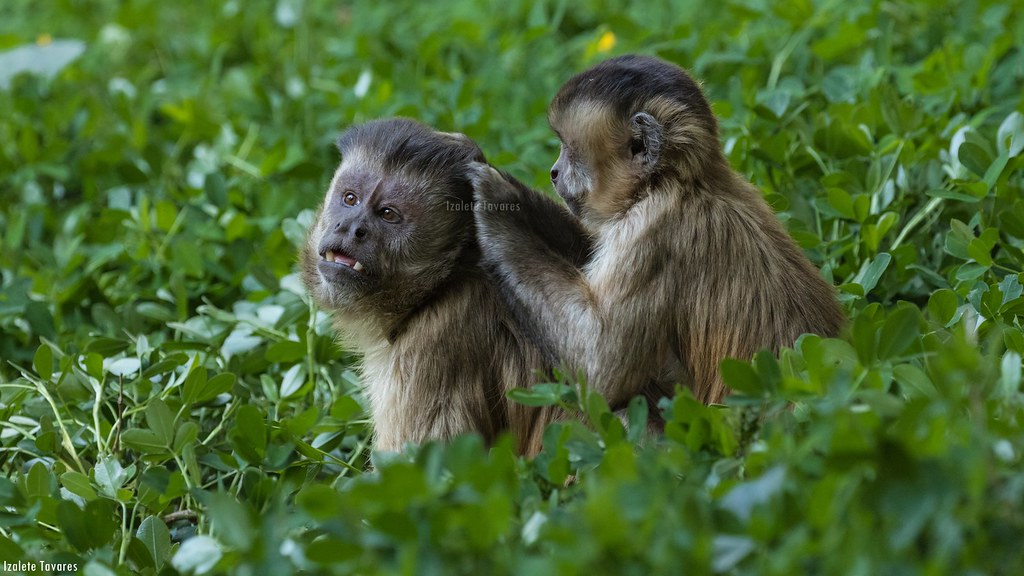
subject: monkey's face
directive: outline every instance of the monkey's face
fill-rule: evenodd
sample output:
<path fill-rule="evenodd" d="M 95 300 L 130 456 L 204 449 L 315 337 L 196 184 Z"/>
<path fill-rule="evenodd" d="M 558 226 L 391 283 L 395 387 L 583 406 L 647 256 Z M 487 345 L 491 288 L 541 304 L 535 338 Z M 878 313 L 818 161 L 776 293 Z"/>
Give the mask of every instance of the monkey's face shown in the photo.
<path fill-rule="evenodd" d="M 400 314 L 424 299 L 451 274 L 473 240 L 472 190 L 466 173 L 469 162 L 484 158 L 474 143 L 464 136 L 438 132 L 408 120 L 386 120 L 354 128 L 339 142 L 343 155 L 303 251 L 303 279 L 311 295 L 323 308 L 360 310 L 374 314 Z"/>
<path fill-rule="evenodd" d="M 632 198 L 632 192 L 643 175 L 633 160 L 638 148 L 632 141 L 629 126 L 616 118 L 608 106 L 602 103 L 586 100 L 576 102 L 549 115 L 550 125 L 560 139 L 560 153 L 551 170 L 552 185 L 574 214 L 586 221 L 598 220 L 610 217 L 626 208 L 622 200 Z"/>
<path fill-rule="evenodd" d="M 363 163 L 345 161 L 338 170 L 326 197 L 309 245 L 317 258 L 318 287 L 326 305 L 334 308 L 363 303 L 393 309 L 413 305 L 418 296 L 427 291 L 447 273 L 466 240 L 472 234 L 471 213 L 464 206 L 460 208 L 438 183 L 401 174 L 391 174 Z"/>
<path fill-rule="evenodd" d="M 388 274 L 389 260 L 395 244 L 410 232 L 409 207 L 401 196 L 398 182 L 367 166 L 343 163 L 338 170 L 326 195 L 311 244 L 315 243 L 315 253 L 320 257 L 317 267 L 322 282 L 337 290 L 346 290 L 356 294 L 373 289 Z"/>
<path fill-rule="evenodd" d="M 627 210 L 649 191 L 651 183 L 664 178 L 699 180 L 703 169 L 720 161 L 716 121 L 698 84 L 679 66 L 651 57 L 627 55 L 602 62 L 568 80 L 552 100 L 548 113 L 549 123 L 561 140 L 562 150 L 552 170 L 552 180 L 558 193 L 581 218 L 591 224 L 614 218 Z"/>

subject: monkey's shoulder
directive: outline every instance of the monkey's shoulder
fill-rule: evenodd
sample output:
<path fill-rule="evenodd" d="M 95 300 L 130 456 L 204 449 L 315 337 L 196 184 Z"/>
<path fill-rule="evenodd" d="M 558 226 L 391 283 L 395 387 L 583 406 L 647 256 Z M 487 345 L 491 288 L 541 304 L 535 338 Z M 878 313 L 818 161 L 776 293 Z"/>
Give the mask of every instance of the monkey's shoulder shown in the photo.
<path fill-rule="evenodd" d="M 523 361 L 524 353 L 515 345 L 517 338 L 513 332 L 510 312 L 496 287 L 481 270 L 456 271 L 456 281 L 444 286 L 430 301 L 410 318 L 390 347 L 390 353 L 400 359 L 412 356 L 448 358 L 449 362 L 437 366 L 435 370 L 464 374 L 467 370 L 485 372 L 494 368 L 494 357 L 516 356 L 515 361 Z"/>

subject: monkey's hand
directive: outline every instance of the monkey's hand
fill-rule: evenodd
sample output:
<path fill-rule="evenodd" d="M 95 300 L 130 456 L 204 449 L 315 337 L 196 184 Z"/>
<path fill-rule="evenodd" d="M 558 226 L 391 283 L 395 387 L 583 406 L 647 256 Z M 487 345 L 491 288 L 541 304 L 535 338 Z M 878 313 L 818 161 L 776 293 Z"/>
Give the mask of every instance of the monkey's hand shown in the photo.
<path fill-rule="evenodd" d="M 472 162 L 469 169 L 470 179 L 473 185 L 477 214 L 489 212 L 508 213 L 505 218 L 510 219 L 523 210 L 524 197 L 534 193 L 517 181 L 485 163 Z"/>
<path fill-rule="evenodd" d="M 475 217 L 478 239 L 482 249 L 484 263 L 494 269 L 501 269 L 513 251 L 519 254 L 545 251 L 545 243 L 529 223 L 531 216 L 536 217 L 535 211 L 531 210 L 536 193 L 487 164 L 473 163 L 470 168 L 470 176 L 475 192 Z"/>
<path fill-rule="evenodd" d="M 470 177 L 475 189 L 476 211 L 476 221 L 478 236 L 485 252 L 485 263 L 492 262 L 501 255 L 495 251 L 508 246 L 517 253 L 534 256 L 547 249 L 556 259 L 564 259 L 576 267 L 580 267 L 589 259 L 591 251 L 591 239 L 582 225 L 566 208 L 549 197 L 524 185 L 515 179 L 484 163 L 472 163 L 470 167 Z"/>

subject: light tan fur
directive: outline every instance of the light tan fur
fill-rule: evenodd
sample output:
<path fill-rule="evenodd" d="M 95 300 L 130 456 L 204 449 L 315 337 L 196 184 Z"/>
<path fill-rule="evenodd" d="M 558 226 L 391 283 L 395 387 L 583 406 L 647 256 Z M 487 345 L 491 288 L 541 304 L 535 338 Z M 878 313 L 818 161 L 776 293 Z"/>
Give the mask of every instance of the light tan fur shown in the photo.
<path fill-rule="evenodd" d="M 838 333 L 845 320 L 832 289 L 789 236 L 766 203 L 759 190 L 733 171 L 720 151 L 717 124 L 698 86 L 678 67 L 653 58 L 623 57 L 599 65 L 567 81 L 552 103 L 548 119 L 562 142 L 562 151 L 552 171 L 557 191 L 576 209 L 596 241 L 592 258 L 581 268 L 540 249 L 530 235 L 499 214 L 477 214 L 477 229 L 487 265 L 493 268 L 520 323 L 527 326 L 543 348 L 573 368 L 580 369 L 615 409 L 637 394 L 652 398 L 671 393 L 671 382 L 682 382 L 703 402 L 720 402 L 727 391 L 719 375 L 719 364 L 726 357 L 749 359 L 761 348 L 777 352 L 806 331 L 831 336 Z M 479 201 L 513 201 L 528 192 L 492 168 L 478 167 L 473 180 Z"/>

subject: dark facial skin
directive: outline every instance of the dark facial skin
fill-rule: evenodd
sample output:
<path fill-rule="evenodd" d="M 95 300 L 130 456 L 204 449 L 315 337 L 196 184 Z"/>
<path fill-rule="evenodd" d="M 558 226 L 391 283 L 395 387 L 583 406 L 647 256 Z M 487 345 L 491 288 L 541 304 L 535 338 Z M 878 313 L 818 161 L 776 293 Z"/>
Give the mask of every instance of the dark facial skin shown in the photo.
<path fill-rule="evenodd" d="M 319 258 L 317 269 L 322 280 L 332 285 L 336 294 L 357 298 L 364 297 L 396 310 L 415 303 L 408 300 L 415 293 L 422 292 L 438 281 L 435 274 L 459 254 L 464 234 L 452 233 L 453 225 L 470 232 L 471 215 L 446 212 L 441 198 L 424 192 L 431 188 L 429 181 L 416 187 L 404 183 L 400 177 L 384 176 L 376 170 L 361 165 L 351 169 L 343 164 L 333 187 L 326 198 L 321 217 L 323 232 L 315 247 Z M 467 220 L 460 225 L 458 219 Z"/>
<path fill-rule="evenodd" d="M 380 257 L 385 238 L 403 238 L 414 231 L 414 223 L 410 222 L 405 213 L 409 209 L 395 183 L 372 173 L 360 170 L 341 174 L 326 199 L 322 217 L 327 224 L 325 232 L 318 245 L 317 251 L 321 258 L 318 268 L 325 280 L 341 283 L 354 283 L 365 286 L 378 280 L 386 272 Z"/>

